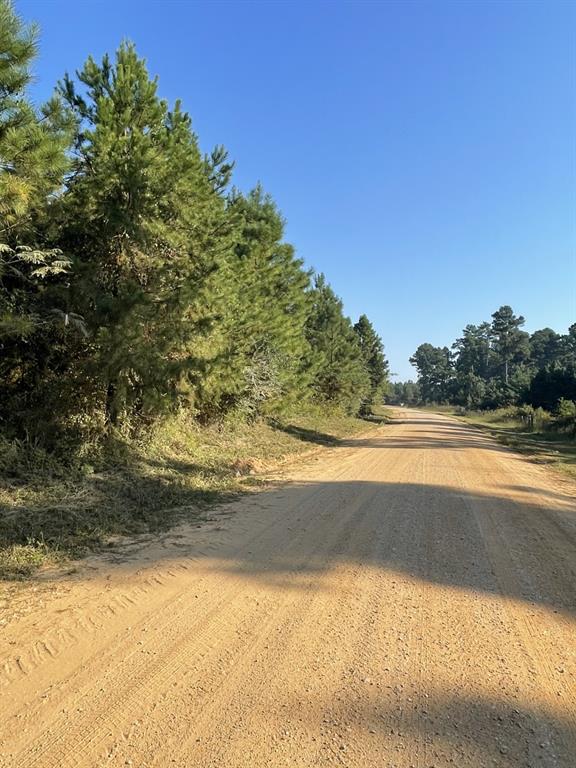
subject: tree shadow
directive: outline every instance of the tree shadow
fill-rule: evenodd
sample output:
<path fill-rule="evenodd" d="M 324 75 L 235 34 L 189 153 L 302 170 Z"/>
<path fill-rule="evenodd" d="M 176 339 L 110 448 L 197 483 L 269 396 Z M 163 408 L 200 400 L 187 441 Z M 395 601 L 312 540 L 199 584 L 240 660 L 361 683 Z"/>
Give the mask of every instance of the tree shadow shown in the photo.
<path fill-rule="evenodd" d="M 562 493 L 557 492 L 546 489 L 534 488 L 530 486 L 513 484 L 515 485 L 511 485 L 505 486 L 506 489 L 511 491 L 547 497 L 551 499 L 573 504 L 575 498 L 574 494 Z"/>
<path fill-rule="evenodd" d="M 331 434 L 293 424 L 285 424 L 275 421 L 271 423 L 275 430 L 286 433 L 304 442 L 316 445 L 332 447 L 341 446 L 345 446 L 356 443 L 356 438 L 349 439 L 345 438 L 339 438 Z M 366 414 L 359 417 L 362 420 L 374 425 L 383 425 L 389 423 L 390 419 L 374 414 Z M 361 444 L 360 440 L 357 444 Z"/>
<path fill-rule="evenodd" d="M 462 422 L 457 421 L 453 418 L 448 418 L 440 415 L 436 418 L 432 418 L 425 416 L 421 416 L 413 413 L 409 414 L 396 414 L 392 416 L 389 422 L 394 425 L 430 425 L 436 427 L 441 425 L 446 428 L 462 429 L 463 425 Z"/>
<path fill-rule="evenodd" d="M 327 713 L 321 737 L 329 751 L 334 748 L 334 734 L 357 733 L 373 744 L 375 754 L 395 756 L 403 766 L 402 754 L 408 758 L 408 764 L 431 766 L 496 766 L 503 768 L 550 766 L 573 768 L 576 733 L 568 715 L 536 704 L 532 706 L 486 694 L 457 693 L 449 690 L 440 690 L 426 681 L 417 687 L 410 698 L 402 700 L 404 707 L 398 706 L 398 697 L 383 692 L 373 685 L 367 686 L 358 681 L 354 687 L 359 695 L 306 702 L 287 700 L 282 709 L 282 727 L 297 731 L 302 721 L 302 711 L 306 706 Z M 346 753 L 354 755 L 354 736 Z M 348 739 L 338 738 L 337 744 Z"/>
<path fill-rule="evenodd" d="M 239 570 L 252 578 L 278 583 L 297 565 L 301 573 L 316 572 L 342 559 L 363 564 L 368 556 L 352 536 L 342 551 L 334 551 L 328 559 L 314 554 L 310 544 L 323 536 L 328 516 L 333 533 L 348 525 L 365 529 L 369 538 L 382 544 L 369 558 L 372 565 L 429 582 L 541 604 L 567 615 L 576 615 L 576 503 L 568 496 L 545 495 L 525 485 L 486 494 L 457 487 L 418 483 L 354 481 L 292 483 L 275 487 L 271 484 L 255 495 L 244 496 L 243 505 L 255 505 L 267 521 L 281 515 L 267 530 L 266 546 L 261 548 L 255 540 L 249 554 L 221 562 L 222 569 Z M 135 468 L 128 474 L 94 476 L 91 480 L 91 495 L 40 509 L 7 510 L 0 519 L 0 535 L 4 542 L 17 542 L 36 537 L 57 544 L 66 539 L 71 550 L 97 545 L 113 534 L 132 535 L 167 529 L 180 521 L 201 519 L 204 509 L 220 514 L 234 516 L 238 492 L 180 485 L 169 472 L 150 476 Z M 288 526 L 293 526 L 295 532 L 287 536 Z"/>
<path fill-rule="evenodd" d="M 438 450 L 450 450 L 454 451 L 469 448 L 509 454 L 510 449 L 493 442 L 487 438 L 476 438 L 471 436 L 464 438 L 459 436 L 447 437 L 437 432 L 435 437 L 432 433 L 429 437 L 423 436 L 421 432 L 416 435 L 396 436 L 392 435 L 384 440 L 378 437 L 360 438 L 352 440 L 344 440 L 339 444 L 344 447 L 353 447 L 376 448 L 384 450 L 402 449 L 411 450 L 433 449 Z"/>
<path fill-rule="evenodd" d="M 332 435 L 315 430 L 309 429 L 291 424 L 285 424 L 273 423 L 274 429 L 290 435 L 302 441 L 321 446 L 336 446 L 344 442 L 333 435 Z"/>
<path fill-rule="evenodd" d="M 236 480 L 233 468 L 211 469 L 188 462 L 148 461 L 119 470 L 92 474 L 70 485 L 58 484 L 45 495 L 39 488 L 36 503 L 33 496 L 25 505 L 18 504 L 18 497 L 11 493 L 11 503 L 4 503 L 0 510 L 0 546 L 4 548 L 29 544 L 41 544 L 74 557 L 79 557 L 104 547 L 111 536 L 127 536 L 166 530 L 183 520 L 200 520 L 207 509 L 233 500 L 250 489 Z M 13 578 L 20 579 L 22 574 L 16 569 Z M 2 578 L 10 578 L 10 571 L 5 571 Z"/>
<path fill-rule="evenodd" d="M 266 491 L 258 495 L 259 508 L 273 516 L 278 507 L 282 507 L 282 524 L 267 530 L 266 546 L 261 549 L 255 541 L 248 555 L 221 562 L 220 567 L 277 585 L 297 567 L 300 574 L 316 573 L 340 561 L 366 563 L 386 571 L 394 571 L 425 582 L 508 598 L 535 605 L 541 604 L 568 617 L 576 617 L 576 505 L 551 498 L 544 504 L 540 501 L 517 500 L 506 494 L 483 494 L 462 488 L 428 484 L 349 481 L 289 485 L 277 490 Z M 311 543 L 324 536 L 327 516 L 334 536 L 340 529 L 363 528 L 369 540 L 380 542 L 379 548 L 368 555 L 353 536 L 327 558 L 312 551 Z M 293 532 L 287 537 L 285 529 L 291 525 Z"/>

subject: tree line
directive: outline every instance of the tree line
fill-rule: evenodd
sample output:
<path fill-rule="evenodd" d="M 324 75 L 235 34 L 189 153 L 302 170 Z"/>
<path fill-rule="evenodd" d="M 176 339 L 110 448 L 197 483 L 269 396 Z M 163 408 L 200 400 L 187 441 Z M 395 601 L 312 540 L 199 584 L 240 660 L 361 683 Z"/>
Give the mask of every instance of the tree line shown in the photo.
<path fill-rule="evenodd" d="M 576 324 L 571 325 L 566 334 L 560 334 L 547 327 L 530 334 L 522 330 L 525 318 L 515 314 L 510 306 L 504 305 L 491 315 L 491 322 L 465 326 L 461 336 L 449 347 L 438 347 L 428 343 L 421 344 L 409 360 L 418 371 L 417 396 L 420 401 L 451 404 L 472 408 L 485 409 L 524 404 L 554 412 L 562 401 L 576 401 Z"/>
<path fill-rule="evenodd" d="M 0 0 L 0 426 L 8 437 L 28 436 L 55 445 L 61 440 L 151 424 L 164 413 L 185 407 L 202 422 L 220 419 L 233 410 L 250 418 L 277 413 L 313 401 L 353 413 L 366 412 L 382 398 L 389 372 L 381 341 L 365 314 L 353 325 L 325 277 L 308 271 L 284 237 L 285 222 L 272 198 L 259 185 L 246 194 L 232 187 L 233 164 L 221 145 L 205 156 L 180 101 L 170 105 L 158 95 L 158 85 L 131 43 L 122 44 L 113 57 L 89 58 L 75 76 L 64 75 L 49 102 L 37 110 L 28 95 L 38 31 L 20 19 L 9 0 Z"/>

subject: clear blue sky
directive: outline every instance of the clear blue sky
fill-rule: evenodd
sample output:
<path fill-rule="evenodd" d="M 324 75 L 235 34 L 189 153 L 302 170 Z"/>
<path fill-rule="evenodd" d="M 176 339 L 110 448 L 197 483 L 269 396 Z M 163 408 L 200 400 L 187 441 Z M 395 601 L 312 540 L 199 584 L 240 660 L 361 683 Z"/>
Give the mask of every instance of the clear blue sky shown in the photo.
<path fill-rule="evenodd" d="M 326 274 L 353 319 L 365 311 L 383 338 L 393 371 L 403 378 L 415 375 L 407 359 L 420 343 L 451 344 L 466 324 L 481 322 L 504 302 L 527 318 L 526 330 L 549 326 L 563 333 L 576 317 L 576 2 L 514 0 L 397 2 L 192 2 L 129 0 L 15 0 L 21 16 L 38 21 L 42 32 L 35 96 L 43 99 L 64 72 L 79 68 L 89 53 L 99 57 L 129 37 L 160 79 L 160 93 L 171 101 L 179 96 L 192 116 L 203 150 L 222 142 L 237 162 L 235 184 L 246 190 L 260 180 L 277 202 L 288 222 L 287 235 L 307 264 Z"/>

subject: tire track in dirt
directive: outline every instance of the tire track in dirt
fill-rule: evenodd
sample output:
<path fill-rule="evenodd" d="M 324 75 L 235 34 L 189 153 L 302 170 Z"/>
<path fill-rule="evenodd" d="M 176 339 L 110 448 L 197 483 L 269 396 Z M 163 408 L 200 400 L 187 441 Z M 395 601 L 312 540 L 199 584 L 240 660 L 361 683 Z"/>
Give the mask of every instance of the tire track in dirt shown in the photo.
<path fill-rule="evenodd" d="M 326 588 L 314 588 L 314 582 L 310 582 L 306 599 L 296 602 L 293 617 L 283 623 L 278 633 L 279 641 L 262 650 L 256 667 L 254 657 L 243 659 L 243 675 L 251 676 L 250 686 L 228 686 L 228 696 L 222 702 L 225 722 L 210 730 L 211 709 L 202 714 L 199 731 L 208 735 L 199 746 L 188 741 L 176 752 L 175 764 L 183 766 L 192 758 L 196 764 L 205 766 L 238 764 L 239 753 L 244 761 L 254 734 L 262 730 L 260 706 L 265 691 L 278 709 L 284 687 L 289 681 L 293 685 L 297 676 L 293 661 L 300 658 L 303 665 L 309 657 L 317 659 L 331 637 L 335 643 L 341 632 L 341 625 L 350 626 L 346 618 L 351 595 L 361 595 L 354 604 L 354 618 L 359 613 L 359 601 L 364 607 L 373 597 L 374 588 L 363 590 L 367 567 L 348 563 L 347 555 L 352 552 L 364 551 L 369 562 L 371 552 L 378 548 L 381 534 L 373 522 L 375 491 L 368 499 L 360 517 L 356 515 L 351 521 L 351 526 L 331 550 L 331 555 L 338 555 L 338 566 L 332 565 L 330 569 L 330 581 Z M 268 727 L 266 739 L 276 755 L 280 753 L 287 736 L 292 744 L 296 738 L 304 739 L 310 749 L 314 738 L 310 732 L 320 731 L 319 722 L 320 713 L 315 712 L 316 728 L 311 727 L 311 718 L 307 718 L 305 726 L 306 734 Z M 223 726 L 234 729 L 241 722 L 242 737 L 231 740 L 222 737 Z M 257 754 L 251 753 L 250 764 L 256 766 L 261 764 Z M 299 681 L 305 691 L 307 677 L 299 677 Z M 310 754 L 305 764 L 317 764 Z M 309 619 L 317 629 L 311 636 Z M 162 766 L 161 757 L 152 764 Z M 346 664 L 346 658 L 340 658 L 340 664 Z M 335 666 L 333 660 L 330 667 L 332 674 Z M 316 574 L 316 580 L 321 579 L 323 574 Z M 269 671 L 273 668 L 274 674 L 271 679 Z"/>

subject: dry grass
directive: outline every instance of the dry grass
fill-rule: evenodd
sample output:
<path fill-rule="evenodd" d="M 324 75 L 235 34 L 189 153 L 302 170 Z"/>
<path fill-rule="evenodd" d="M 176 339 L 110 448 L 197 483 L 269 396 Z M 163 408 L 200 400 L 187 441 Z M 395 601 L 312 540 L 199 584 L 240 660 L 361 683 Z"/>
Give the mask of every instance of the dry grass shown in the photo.
<path fill-rule="evenodd" d="M 536 427 L 535 431 L 529 431 L 522 419 L 512 416 L 514 409 L 498 409 L 491 411 L 475 411 L 467 412 L 460 408 L 443 407 L 440 411 L 434 408 L 429 409 L 437 412 L 448 413 L 467 423 L 487 431 L 497 441 L 528 457 L 535 463 L 549 466 L 576 480 L 576 440 L 568 434 L 550 429 Z"/>
<path fill-rule="evenodd" d="M 263 473 L 285 460 L 324 445 L 338 445 L 343 438 L 369 430 L 375 426 L 363 420 L 317 410 L 293 418 L 274 422 L 262 421 L 252 424 L 230 421 L 218 426 L 202 427 L 184 414 L 167 419 L 141 442 L 111 444 L 102 462 L 91 464 L 87 461 L 66 466 L 37 447 L 0 441 L 0 579 L 25 578 L 46 564 L 83 554 L 106 545 L 114 536 L 146 533 L 165 529 L 183 519 L 198 518 L 212 505 L 249 491 L 266 482 Z"/>

